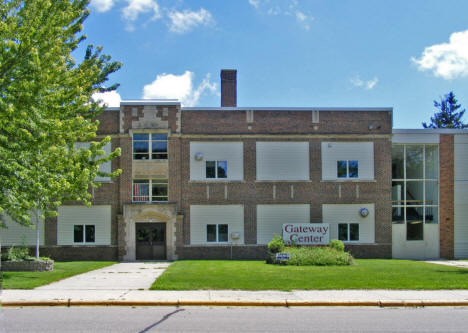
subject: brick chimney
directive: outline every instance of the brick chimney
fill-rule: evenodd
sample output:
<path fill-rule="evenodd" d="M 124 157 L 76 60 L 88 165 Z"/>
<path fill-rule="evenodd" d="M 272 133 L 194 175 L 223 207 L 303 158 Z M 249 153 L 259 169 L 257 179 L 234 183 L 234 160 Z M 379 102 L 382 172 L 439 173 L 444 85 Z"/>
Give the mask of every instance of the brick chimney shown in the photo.
<path fill-rule="evenodd" d="M 237 86 L 236 88 L 237 82 L 237 70 L 222 69 L 220 74 L 221 78 L 221 107 L 237 107 Z"/>

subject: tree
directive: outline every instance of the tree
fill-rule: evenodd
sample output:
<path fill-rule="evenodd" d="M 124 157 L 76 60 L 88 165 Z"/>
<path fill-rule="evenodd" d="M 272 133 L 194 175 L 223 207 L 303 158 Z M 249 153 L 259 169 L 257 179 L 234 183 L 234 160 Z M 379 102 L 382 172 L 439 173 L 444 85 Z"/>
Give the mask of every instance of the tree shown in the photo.
<path fill-rule="evenodd" d="M 57 207 L 65 200 L 78 200 L 89 206 L 91 198 L 88 188 L 100 186 L 94 180 L 98 175 L 115 177 L 121 170 L 105 175 L 98 171 L 99 165 L 120 155 L 120 148 L 106 156 L 103 147 L 111 138 L 96 141 L 96 133 L 99 123 L 96 119 L 103 108 L 91 98 L 93 93 L 115 90 L 119 85 L 103 86 L 110 74 L 118 70 L 122 64 L 111 60 L 110 56 L 102 54 L 102 47 L 87 46 L 83 61 L 76 63 L 71 54 L 86 37 L 81 34 L 83 23 L 89 14 L 87 7 L 89 0 L 2 0 L 0 7 L 0 217 L 7 214 L 20 224 L 31 225 L 31 212 L 40 212 L 42 217 L 55 216 Z M 89 148 L 76 148 L 75 142 L 92 142 Z"/>
<path fill-rule="evenodd" d="M 467 128 L 468 124 L 464 124 L 462 121 L 462 118 L 465 112 L 465 109 L 457 111 L 461 106 L 457 101 L 453 92 L 451 91 L 442 98 L 440 98 L 440 102 L 434 100 L 434 106 L 438 109 L 435 113 L 433 117 L 430 117 L 431 123 L 427 124 L 424 121 L 422 124 L 424 128 Z"/>

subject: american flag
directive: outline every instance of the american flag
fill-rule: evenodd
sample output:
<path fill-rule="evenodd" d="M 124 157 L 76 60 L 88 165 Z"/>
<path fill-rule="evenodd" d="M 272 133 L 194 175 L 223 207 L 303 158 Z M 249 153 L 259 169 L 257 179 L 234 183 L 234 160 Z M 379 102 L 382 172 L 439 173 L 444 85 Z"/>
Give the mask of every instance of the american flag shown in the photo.
<path fill-rule="evenodd" d="M 144 202 L 149 201 L 148 186 L 150 185 L 146 184 L 142 184 L 138 183 L 137 184 L 133 184 L 133 201 L 140 202 Z"/>

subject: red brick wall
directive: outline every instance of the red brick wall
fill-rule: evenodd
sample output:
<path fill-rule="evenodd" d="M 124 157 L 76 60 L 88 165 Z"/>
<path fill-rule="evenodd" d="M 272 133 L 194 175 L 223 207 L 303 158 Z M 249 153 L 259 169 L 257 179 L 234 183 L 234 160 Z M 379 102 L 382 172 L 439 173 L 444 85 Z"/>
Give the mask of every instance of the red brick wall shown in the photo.
<path fill-rule="evenodd" d="M 439 223 L 440 231 L 440 258 L 452 259 L 454 256 L 454 136 L 449 134 L 440 134 L 439 159 L 440 171 L 439 199 L 440 219 Z"/>
<path fill-rule="evenodd" d="M 392 113 L 387 111 L 319 111 L 319 124 L 312 123 L 312 111 L 254 111 L 254 119 L 253 123 L 247 123 L 246 111 L 222 111 L 218 110 L 208 111 L 192 111 L 182 110 L 182 134 L 189 134 L 391 134 L 392 118 Z"/>
<path fill-rule="evenodd" d="M 105 135 L 115 134 L 119 133 L 120 129 L 119 128 L 119 123 L 120 111 L 116 110 L 116 111 L 112 110 L 114 111 L 104 111 L 99 115 L 98 120 L 100 122 L 97 133 L 99 135 L 107 134 Z"/>
<path fill-rule="evenodd" d="M 177 138 L 181 145 L 176 151 L 181 154 L 180 158 L 170 163 L 171 174 L 170 179 L 170 192 L 180 195 L 178 199 L 174 196 L 169 200 L 180 202 L 179 208 L 184 216 L 181 235 L 177 237 L 177 247 L 181 248 L 190 244 L 190 205 L 203 204 L 240 204 L 244 206 L 244 238 L 246 244 L 256 244 L 256 205 L 261 204 L 292 204 L 296 203 L 310 204 L 311 210 L 311 221 L 316 222 L 322 222 L 322 204 L 342 204 L 375 203 L 376 214 L 375 221 L 375 242 L 385 247 L 366 247 L 367 251 L 379 251 L 378 257 L 391 257 L 391 137 L 375 138 L 371 136 L 344 139 L 331 136 L 326 138 L 327 141 L 374 141 L 374 157 L 375 181 L 349 182 L 323 182 L 321 168 L 321 143 L 324 138 L 301 138 L 273 139 L 264 137 L 254 138 L 243 138 L 235 139 L 243 142 L 244 154 L 244 180 L 227 182 L 190 182 L 190 142 L 195 140 L 202 141 L 233 141 L 219 136 L 213 138 Z M 256 141 L 308 141 L 310 148 L 310 182 L 256 182 Z M 276 188 L 276 199 L 272 194 L 274 184 Z M 183 256 L 190 249 L 186 248 L 179 255 Z M 228 198 L 225 200 L 225 185 L 228 190 Z M 294 188 L 294 195 L 291 199 L 291 184 Z M 341 198 L 338 194 L 338 186 L 341 186 Z M 359 186 L 359 198 L 356 194 L 356 186 Z M 210 195 L 207 199 L 207 186 L 209 186 Z M 372 253 L 368 253 L 363 256 L 372 257 Z M 173 170 L 172 166 L 179 171 Z"/>

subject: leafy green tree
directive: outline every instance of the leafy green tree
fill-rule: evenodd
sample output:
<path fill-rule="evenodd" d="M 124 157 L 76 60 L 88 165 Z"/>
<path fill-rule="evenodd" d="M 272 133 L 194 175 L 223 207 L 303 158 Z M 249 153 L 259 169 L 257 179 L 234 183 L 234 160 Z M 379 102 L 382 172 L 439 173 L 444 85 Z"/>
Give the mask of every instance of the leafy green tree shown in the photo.
<path fill-rule="evenodd" d="M 434 106 L 438 109 L 435 113 L 433 117 L 430 118 L 431 121 L 428 125 L 425 121 L 422 124 L 424 128 L 467 128 L 468 124 L 464 124 L 462 121 L 462 118 L 465 112 L 465 109 L 459 111 L 457 110 L 461 108 L 461 104 L 457 104 L 457 101 L 453 92 L 450 92 L 443 97 L 445 98 L 440 98 L 440 102 L 434 100 Z"/>
<path fill-rule="evenodd" d="M 42 217 L 56 215 L 56 208 L 66 200 L 77 200 L 89 205 L 92 198 L 88 188 L 100 186 L 95 180 L 98 175 L 116 177 L 121 170 L 108 174 L 98 173 L 99 165 L 121 154 L 118 148 L 106 157 L 103 147 L 111 139 L 96 140 L 96 133 L 99 123 L 96 119 L 103 109 L 91 98 L 92 94 L 116 89 L 118 85 L 105 86 L 108 76 L 122 67 L 119 62 L 111 61 L 111 57 L 103 54 L 100 47 L 87 46 L 83 61 L 77 63 L 71 55 L 86 38 L 81 32 L 83 23 L 89 14 L 87 7 L 89 0 L 1 0 L 0 9 L 0 216 L 7 214 L 20 224 L 31 225 L 31 212 L 40 212 Z M 75 147 L 75 142 L 93 142 L 88 149 Z"/>

